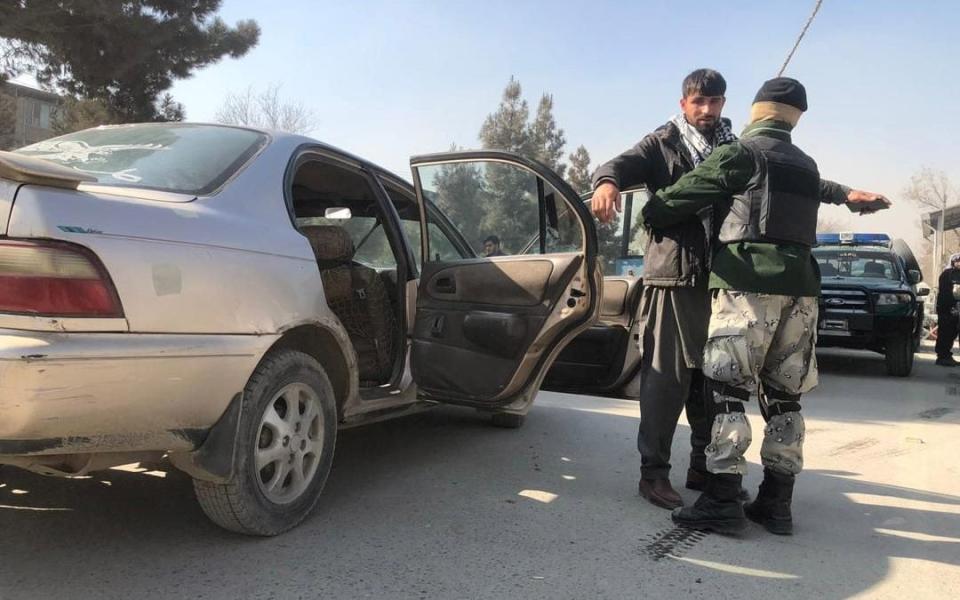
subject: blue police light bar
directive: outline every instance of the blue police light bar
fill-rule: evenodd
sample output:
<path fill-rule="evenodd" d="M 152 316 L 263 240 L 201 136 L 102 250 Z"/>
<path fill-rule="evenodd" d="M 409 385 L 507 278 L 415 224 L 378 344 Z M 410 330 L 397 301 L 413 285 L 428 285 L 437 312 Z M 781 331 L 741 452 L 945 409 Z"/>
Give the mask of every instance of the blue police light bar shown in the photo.
<path fill-rule="evenodd" d="M 841 233 L 829 233 L 817 234 L 817 240 L 818 244 L 827 245 L 847 244 L 870 245 L 889 245 L 891 240 L 888 234 L 882 233 L 859 233 L 843 232 Z"/>

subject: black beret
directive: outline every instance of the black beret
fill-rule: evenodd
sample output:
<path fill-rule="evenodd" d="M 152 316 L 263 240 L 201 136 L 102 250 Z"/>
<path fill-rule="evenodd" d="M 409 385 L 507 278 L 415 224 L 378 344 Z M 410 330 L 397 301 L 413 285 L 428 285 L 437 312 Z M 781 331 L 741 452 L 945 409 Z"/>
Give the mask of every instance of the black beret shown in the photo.
<path fill-rule="evenodd" d="M 778 77 L 765 82 L 757 93 L 754 99 L 754 103 L 767 101 L 770 102 L 775 102 L 792 106 L 802 111 L 806 111 L 808 107 L 805 88 L 800 82 L 792 78 Z"/>

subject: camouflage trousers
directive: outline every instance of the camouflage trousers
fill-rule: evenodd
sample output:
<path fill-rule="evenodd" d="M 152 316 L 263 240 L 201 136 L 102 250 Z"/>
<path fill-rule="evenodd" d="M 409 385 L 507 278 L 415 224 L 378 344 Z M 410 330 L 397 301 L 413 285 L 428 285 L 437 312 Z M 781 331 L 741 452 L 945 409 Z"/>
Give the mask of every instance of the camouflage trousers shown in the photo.
<path fill-rule="evenodd" d="M 751 442 L 752 430 L 739 402 L 757 394 L 766 422 L 760 456 L 764 467 L 786 474 L 800 473 L 803 465 L 802 445 L 805 431 L 799 403 L 800 394 L 813 389 L 817 383 L 817 368 L 814 350 L 818 312 L 817 298 L 813 297 L 796 297 L 716 289 L 714 293 L 703 367 L 709 393 L 705 395 L 715 415 L 711 432 L 711 440 L 706 449 L 707 468 L 711 473 L 744 475 L 746 470 L 744 455 Z"/>

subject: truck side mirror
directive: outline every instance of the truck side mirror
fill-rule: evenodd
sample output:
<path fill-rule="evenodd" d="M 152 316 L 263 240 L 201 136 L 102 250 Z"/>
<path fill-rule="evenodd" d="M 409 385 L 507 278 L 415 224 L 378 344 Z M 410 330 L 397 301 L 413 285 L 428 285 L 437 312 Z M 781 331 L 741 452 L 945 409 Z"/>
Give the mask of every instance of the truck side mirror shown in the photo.
<path fill-rule="evenodd" d="M 920 271 L 912 269 L 908 271 L 908 276 L 911 284 L 915 284 L 919 283 L 922 279 L 922 275 Z"/>
<path fill-rule="evenodd" d="M 930 294 L 930 289 L 925 287 L 923 288 L 919 288 L 916 293 L 917 297 L 922 297 L 929 296 Z"/>

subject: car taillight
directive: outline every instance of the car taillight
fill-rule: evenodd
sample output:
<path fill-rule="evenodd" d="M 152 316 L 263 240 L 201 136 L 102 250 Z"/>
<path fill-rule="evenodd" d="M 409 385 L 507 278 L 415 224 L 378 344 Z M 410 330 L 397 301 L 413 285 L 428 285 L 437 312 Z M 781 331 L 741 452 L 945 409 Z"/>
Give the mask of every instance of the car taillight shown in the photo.
<path fill-rule="evenodd" d="M 63 242 L 0 240 L 0 312 L 48 316 L 75 317 L 123 317 L 123 311 L 113 284 L 99 260 L 87 249 Z"/>

